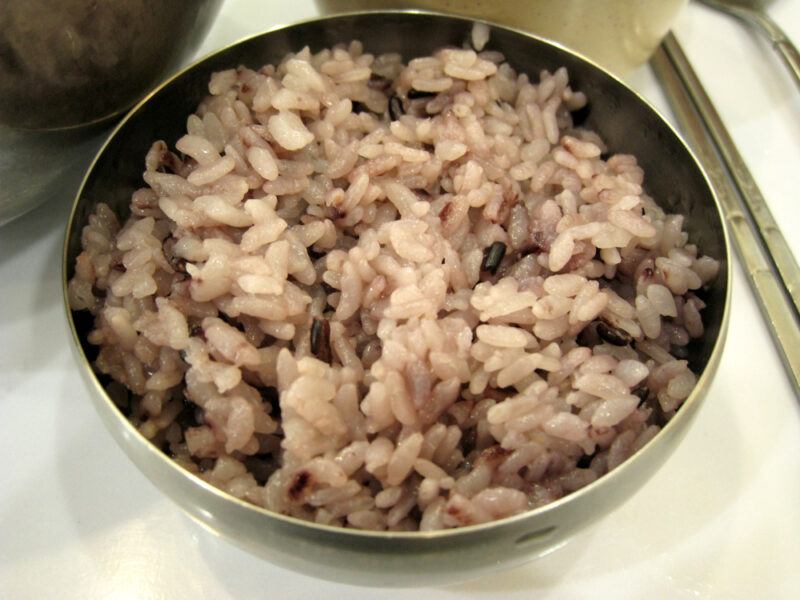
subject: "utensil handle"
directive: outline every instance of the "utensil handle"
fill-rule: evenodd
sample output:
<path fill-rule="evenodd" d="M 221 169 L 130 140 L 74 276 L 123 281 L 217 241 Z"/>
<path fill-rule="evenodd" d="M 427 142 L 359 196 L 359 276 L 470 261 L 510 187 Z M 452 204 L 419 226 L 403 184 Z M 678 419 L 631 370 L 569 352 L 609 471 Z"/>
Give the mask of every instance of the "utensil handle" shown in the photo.
<path fill-rule="evenodd" d="M 800 53 L 791 41 L 786 39 L 774 43 L 774 47 L 780 55 L 788 69 L 793 75 L 796 84 L 800 89 Z"/>
<path fill-rule="evenodd" d="M 689 93 L 666 49 L 667 43 L 666 39 L 651 58 L 651 64 L 683 131 L 707 172 L 722 207 L 724 216 L 733 235 L 740 259 L 744 266 L 752 289 L 778 349 L 796 394 L 800 394 L 800 324 L 780 280 L 776 275 L 746 213 L 746 209 L 738 192 L 715 150 L 714 144 L 702 121 Z M 669 34 L 673 45 L 678 44 L 676 40 Z"/>
<path fill-rule="evenodd" d="M 760 235 L 774 264 L 798 316 L 800 316 L 800 268 L 779 227 L 768 206 L 767 202 L 712 102 L 674 35 L 670 33 L 664 38 L 663 47 L 696 108 L 725 164 L 748 210 L 756 224 Z"/>
<path fill-rule="evenodd" d="M 796 85 L 800 88 L 800 54 L 789 37 L 777 23 L 763 10 L 757 10 L 744 7 L 729 8 L 729 12 L 742 19 L 764 32 L 770 40 L 795 80 Z"/>
<path fill-rule="evenodd" d="M 771 41 L 774 48 L 781 58 L 793 77 L 796 85 L 800 88 L 800 54 L 788 36 L 783 30 L 763 9 L 735 4 L 729 1 L 715 0 L 700 0 L 706 4 L 718 10 L 729 14 L 743 21 L 760 30 Z"/>

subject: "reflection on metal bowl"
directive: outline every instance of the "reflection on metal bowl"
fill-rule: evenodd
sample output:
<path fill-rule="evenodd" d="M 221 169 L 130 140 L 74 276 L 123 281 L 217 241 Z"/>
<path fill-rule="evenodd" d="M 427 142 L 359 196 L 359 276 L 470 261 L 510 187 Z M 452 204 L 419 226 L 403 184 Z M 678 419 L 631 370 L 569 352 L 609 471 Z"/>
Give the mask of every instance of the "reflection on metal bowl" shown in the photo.
<path fill-rule="evenodd" d="M 647 189 L 667 209 L 687 214 L 687 231 L 704 252 L 722 262 L 720 274 L 707 292 L 706 333 L 691 349 L 689 359 L 701 374 L 694 392 L 663 430 L 625 463 L 593 483 L 551 504 L 500 521 L 437 532 L 369 532 L 325 526 L 281 515 L 238 500 L 182 469 L 129 423 L 108 396 L 89 363 L 92 348 L 87 341 L 90 323 L 66 309 L 74 337 L 74 348 L 93 401 L 106 426 L 134 463 L 165 493 L 199 523 L 253 553 L 285 567 L 315 576 L 362 585 L 409 586 L 451 583 L 526 562 L 563 544 L 572 534 L 613 510 L 657 472 L 688 430 L 719 363 L 728 320 L 730 287 L 727 239 L 716 200 L 699 165 L 672 128 L 652 108 L 625 85 L 590 62 L 556 45 L 517 31 L 497 27 L 492 29 L 491 48 L 502 52 L 517 71 L 531 73 L 566 65 L 572 82 L 591 99 L 585 126 L 599 132 L 613 152 L 635 153 L 648 176 Z M 459 46 L 470 37 L 473 21 L 428 13 L 388 12 L 343 15 L 310 21 L 258 35 L 216 53 L 161 86 L 122 121 L 96 159 L 75 202 L 65 242 L 63 273 L 65 290 L 81 245 L 81 231 L 98 200 L 106 201 L 122 219 L 128 216 L 131 193 L 141 185 L 142 158 L 154 140 L 163 139 L 171 146 L 184 132 L 186 118 L 206 94 L 211 73 L 241 64 L 256 68 L 266 63 L 278 63 L 286 54 L 308 45 L 315 50 L 355 39 L 361 39 L 369 53 L 400 52 L 406 60 L 448 45 Z"/>

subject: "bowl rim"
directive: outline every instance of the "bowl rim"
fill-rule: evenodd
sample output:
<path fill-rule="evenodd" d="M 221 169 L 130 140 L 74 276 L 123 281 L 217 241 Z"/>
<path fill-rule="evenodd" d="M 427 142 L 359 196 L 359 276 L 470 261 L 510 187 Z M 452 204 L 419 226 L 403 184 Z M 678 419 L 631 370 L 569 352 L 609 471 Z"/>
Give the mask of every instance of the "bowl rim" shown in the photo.
<path fill-rule="evenodd" d="M 92 160 L 76 193 L 66 226 L 62 252 L 62 290 L 64 306 L 73 344 L 83 359 L 80 365 L 108 410 L 114 414 L 125 430 L 124 435 L 145 447 L 151 457 L 164 463 L 179 477 L 184 477 L 204 494 L 212 494 L 219 500 L 232 503 L 239 510 L 251 511 L 262 518 L 275 519 L 291 527 L 308 528 L 323 533 L 358 539 L 428 541 L 470 536 L 491 529 L 510 526 L 556 511 L 566 504 L 575 502 L 599 488 L 613 485 L 641 455 L 648 453 L 658 441 L 683 424 L 695 405 L 701 402 L 716 371 L 722 354 L 730 319 L 733 272 L 729 232 L 717 194 L 703 165 L 676 127 L 648 100 L 619 77 L 584 54 L 548 38 L 491 21 L 420 9 L 371 9 L 339 12 L 274 26 L 254 34 L 247 35 L 197 58 L 165 79 L 141 98 L 115 126 Z M 180 465 L 145 438 L 119 410 L 104 389 L 83 350 L 69 303 L 67 272 L 70 233 L 73 229 L 81 197 L 98 161 L 128 121 L 160 92 L 189 71 L 236 46 L 279 31 L 335 20 L 370 15 L 410 15 L 426 18 L 462 21 L 466 26 L 477 23 L 509 31 L 533 42 L 552 46 L 587 63 L 621 86 L 655 115 L 677 139 L 706 184 L 718 216 L 722 234 L 724 255 L 718 260 L 723 261 L 726 286 L 723 310 L 718 334 L 706 364 L 689 396 L 672 419 L 652 438 L 617 467 L 589 484 L 550 503 L 507 517 L 483 523 L 433 531 L 374 531 L 322 524 L 279 513 L 238 498 L 209 483 Z"/>

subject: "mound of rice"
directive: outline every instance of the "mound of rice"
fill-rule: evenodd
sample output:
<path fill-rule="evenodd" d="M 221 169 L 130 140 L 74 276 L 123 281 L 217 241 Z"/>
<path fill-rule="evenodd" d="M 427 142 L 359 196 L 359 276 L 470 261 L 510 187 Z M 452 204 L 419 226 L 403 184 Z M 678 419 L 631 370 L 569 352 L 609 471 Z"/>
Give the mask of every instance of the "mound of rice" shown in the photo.
<path fill-rule="evenodd" d="M 313 54 L 308 48 L 257 70 L 241 67 L 214 74 L 204 99 L 172 151 L 158 140 L 145 158 L 144 187 L 132 194 L 130 219 L 122 226 L 109 208 L 100 203 L 85 228 L 69 291 L 72 309 L 91 311 L 96 322 L 88 340 L 99 349 L 95 364 L 112 398 L 141 432 L 190 471 L 232 495 L 280 513 L 325 524 L 376 530 L 431 530 L 487 522 L 546 504 L 596 480 L 646 444 L 687 398 L 697 380 L 685 361 L 687 343 L 703 334 L 699 290 L 716 276 L 719 265 L 688 242 L 681 215 L 666 214 L 643 189 L 644 175 L 633 155 L 609 155 L 597 134 L 573 125 L 572 113 L 586 105 L 585 95 L 570 88 L 566 70 L 544 71 L 534 80 L 513 70 L 498 52 L 448 48 L 404 65 L 398 55 L 373 56 L 354 43 Z"/>

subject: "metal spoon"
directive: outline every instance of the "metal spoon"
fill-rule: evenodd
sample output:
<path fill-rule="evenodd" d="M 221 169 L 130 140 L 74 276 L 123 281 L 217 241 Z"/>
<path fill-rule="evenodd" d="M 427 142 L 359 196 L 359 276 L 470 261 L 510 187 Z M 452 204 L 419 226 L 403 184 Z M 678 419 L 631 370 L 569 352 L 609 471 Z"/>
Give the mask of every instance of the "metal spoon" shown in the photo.
<path fill-rule="evenodd" d="M 725 12 L 742 20 L 761 30 L 766 35 L 794 78 L 796 84 L 800 89 L 800 53 L 787 35 L 781 28 L 765 11 L 765 6 L 770 0 L 699 0 L 705 4 L 715 9 Z"/>

